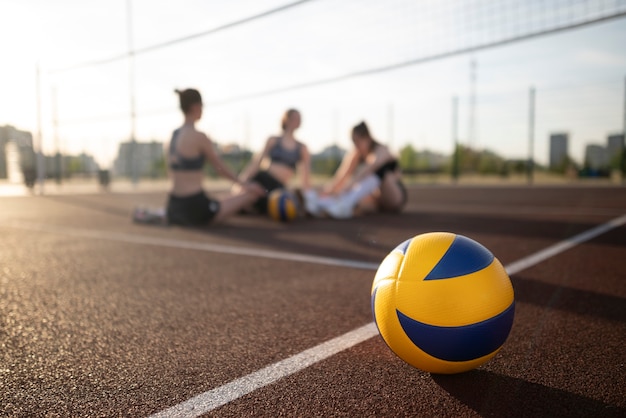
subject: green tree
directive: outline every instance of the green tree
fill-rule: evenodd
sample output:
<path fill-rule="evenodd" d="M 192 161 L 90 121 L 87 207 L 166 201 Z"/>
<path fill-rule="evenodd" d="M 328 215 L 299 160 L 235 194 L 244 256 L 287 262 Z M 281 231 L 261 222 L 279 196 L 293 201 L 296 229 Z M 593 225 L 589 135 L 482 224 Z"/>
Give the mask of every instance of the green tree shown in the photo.
<path fill-rule="evenodd" d="M 399 158 L 400 165 L 403 170 L 408 172 L 413 171 L 419 167 L 417 167 L 418 159 L 418 154 L 414 148 L 410 144 L 406 144 L 400 151 Z"/>

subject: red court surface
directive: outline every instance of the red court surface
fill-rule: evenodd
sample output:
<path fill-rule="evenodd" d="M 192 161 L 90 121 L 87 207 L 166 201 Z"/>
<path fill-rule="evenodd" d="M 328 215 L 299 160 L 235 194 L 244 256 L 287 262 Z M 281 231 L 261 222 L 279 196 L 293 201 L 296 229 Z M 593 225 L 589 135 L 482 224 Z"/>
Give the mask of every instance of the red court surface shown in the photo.
<path fill-rule="evenodd" d="M 409 204 L 404 213 L 367 216 L 344 221 L 309 219 L 286 224 L 255 216 L 240 216 L 206 229 L 134 225 L 129 216 L 134 205 L 161 205 L 166 197 L 161 192 L 76 194 L 0 198 L 0 416 L 25 417 L 267 416 L 500 417 L 626 417 L 626 191 L 623 187 L 529 187 L 411 186 Z M 511 273 L 517 309 L 512 330 L 500 353 L 474 371 L 453 375 L 431 375 L 407 365 L 386 346 L 372 322 L 370 291 L 377 264 L 397 245 L 416 234 L 443 230 L 467 236 L 487 246 Z"/>

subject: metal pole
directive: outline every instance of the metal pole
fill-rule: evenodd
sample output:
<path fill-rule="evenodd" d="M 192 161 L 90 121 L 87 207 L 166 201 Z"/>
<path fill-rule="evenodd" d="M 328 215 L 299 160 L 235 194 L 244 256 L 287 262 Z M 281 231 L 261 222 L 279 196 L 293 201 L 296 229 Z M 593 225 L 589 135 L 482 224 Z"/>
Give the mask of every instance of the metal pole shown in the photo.
<path fill-rule="evenodd" d="M 37 112 L 37 123 L 38 127 L 36 153 L 36 165 L 37 179 L 39 186 L 39 191 L 42 196 L 44 193 L 44 176 L 45 167 L 42 146 L 42 128 L 41 105 L 41 78 L 40 65 L 37 63 L 36 72 Z"/>
<path fill-rule="evenodd" d="M 470 85 L 469 104 L 468 131 L 468 145 L 471 149 L 475 147 L 475 109 L 476 99 L 475 95 L 476 73 L 476 62 L 473 58 L 470 63 Z"/>
<path fill-rule="evenodd" d="M 621 164 L 622 184 L 626 186 L 626 78 L 625 76 L 624 89 L 624 96 L 623 119 L 622 143 L 621 149 Z"/>
<path fill-rule="evenodd" d="M 453 109 L 452 116 L 452 132 L 453 146 L 452 165 L 451 169 L 452 179 L 455 184 L 458 180 L 459 174 L 459 155 L 458 134 L 457 130 L 458 126 L 458 97 L 454 95 L 452 105 Z"/>
<path fill-rule="evenodd" d="M 130 144 L 130 154 L 129 158 L 130 164 L 130 173 L 133 185 L 137 186 L 138 180 L 137 154 L 136 131 L 136 112 L 135 89 L 135 70 L 133 36 L 132 0 L 127 0 L 127 31 L 129 54 L 129 82 L 130 104 L 130 117 L 131 121 Z"/>
<path fill-rule="evenodd" d="M 388 107 L 388 145 L 390 149 L 391 149 L 393 145 L 394 129 L 394 107 L 392 102 Z"/>
<path fill-rule="evenodd" d="M 332 131 L 333 139 L 332 141 L 333 145 L 337 145 L 339 141 L 339 111 L 336 109 L 334 109 L 332 115 L 332 122 L 333 120 Z"/>
<path fill-rule="evenodd" d="M 60 149 L 60 144 L 58 130 L 58 124 L 57 101 L 57 91 L 56 86 L 53 86 L 52 91 L 52 107 L 53 117 L 54 137 L 54 141 L 56 150 L 55 157 L 56 172 L 55 175 L 57 183 L 60 184 L 62 179 L 62 157 Z"/>
<path fill-rule="evenodd" d="M 529 91 L 529 133 L 528 164 L 527 168 L 528 184 L 531 185 L 533 184 L 534 167 L 534 142 L 535 120 L 535 88 L 531 87 Z"/>

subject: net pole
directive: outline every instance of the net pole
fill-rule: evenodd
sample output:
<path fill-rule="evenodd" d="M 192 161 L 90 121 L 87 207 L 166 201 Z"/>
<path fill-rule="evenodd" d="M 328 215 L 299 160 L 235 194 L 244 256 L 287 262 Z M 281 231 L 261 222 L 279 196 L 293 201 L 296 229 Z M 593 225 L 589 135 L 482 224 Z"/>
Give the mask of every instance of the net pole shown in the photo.
<path fill-rule="evenodd" d="M 529 93 L 529 120 L 528 143 L 528 155 L 527 176 L 528 184 L 531 185 L 533 184 L 534 169 L 534 148 L 535 114 L 535 88 L 530 86 Z"/>
<path fill-rule="evenodd" d="M 388 124 L 388 145 L 390 150 L 393 149 L 394 141 L 394 107 L 393 103 L 389 103 L 388 108 L 387 114 Z"/>
<path fill-rule="evenodd" d="M 129 66 L 129 88 L 130 110 L 130 154 L 129 159 L 131 183 L 135 187 L 137 186 L 139 176 L 137 162 L 138 162 L 136 135 L 136 109 L 135 86 L 135 56 L 133 41 L 133 27 L 132 4 L 132 0 L 127 0 L 127 31 Z"/>
<path fill-rule="evenodd" d="M 41 94 L 41 77 L 40 64 L 37 62 L 36 71 L 36 85 L 37 107 L 37 127 L 38 131 L 37 133 L 36 156 L 35 168 L 37 177 L 39 192 L 42 196 L 44 193 L 44 184 L 45 168 L 42 141 L 42 127 Z"/>
<path fill-rule="evenodd" d="M 621 152 L 621 170 L 622 184 L 626 186 L 626 76 L 624 79 L 624 92 L 623 115 L 623 127 L 622 131 Z"/>
<path fill-rule="evenodd" d="M 55 148 L 55 177 L 57 184 L 61 184 L 62 180 L 62 156 L 60 146 L 58 114 L 57 103 L 58 105 L 57 96 L 57 90 L 56 86 L 52 86 L 52 106 L 53 128 L 53 133 Z"/>
<path fill-rule="evenodd" d="M 452 100 L 452 136 L 453 144 L 452 165 L 451 170 L 452 180 L 455 184 L 458 180 L 459 174 L 459 155 L 458 132 L 458 97 L 454 96 Z"/>

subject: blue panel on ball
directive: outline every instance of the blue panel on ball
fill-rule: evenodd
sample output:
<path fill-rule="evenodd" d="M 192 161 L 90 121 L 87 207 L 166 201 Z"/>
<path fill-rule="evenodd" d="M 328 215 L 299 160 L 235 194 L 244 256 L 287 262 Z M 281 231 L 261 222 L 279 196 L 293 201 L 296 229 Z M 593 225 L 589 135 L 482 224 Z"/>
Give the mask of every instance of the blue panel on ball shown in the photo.
<path fill-rule="evenodd" d="M 403 254 L 406 254 L 406 251 L 408 247 L 412 240 L 412 238 L 405 241 L 399 245 L 393 250 L 395 251 L 399 251 Z"/>
<path fill-rule="evenodd" d="M 494 258 L 493 254 L 483 246 L 472 240 L 461 235 L 456 235 L 454 240 L 444 255 L 424 279 L 425 280 L 435 280 L 452 278 L 469 274 L 479 271 L 491 264 Z"/>
<path fill-rule="evenodd" d="M 428 325 L 410 318 L 397 310 L 398 319 L 404 331 L 411 341 L 424 352 L 436 358 L 448 361 L 467 361 L 476 359 L 491 353 L 503 345 L 507 338 L 513 323 L 514 311 L 514 301 L 506 310 L 496 316 L 484 321 L 465 326 L 453 327 L 443 327 Z"/>
<path fill-rule="evenodd" d="M 287 195 L 283 193 L 280 197 L 278 203 L 279 217 L 282 221 L 287 219 L 286 209 L 287 203 Z"/>

